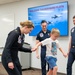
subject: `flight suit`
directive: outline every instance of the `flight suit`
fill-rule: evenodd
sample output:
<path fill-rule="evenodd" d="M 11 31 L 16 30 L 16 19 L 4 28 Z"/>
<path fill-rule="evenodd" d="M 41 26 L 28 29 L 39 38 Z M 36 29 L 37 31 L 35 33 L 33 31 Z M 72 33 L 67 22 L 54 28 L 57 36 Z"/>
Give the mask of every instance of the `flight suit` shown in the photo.
<path fill-rule="evenodd" d="M 41 63 L 42 75 L 46 75 L 46 59 L 45 61 L 46 53 L 46 46 L 41 46 Z M 50 31 L 48 29 L 45 34 L 42 30 L 38 33 L 36 40 L 39 40 L 40 42 L 44 40 L 45 40 L 45 39 L 50 37 Z"/>
<path fill-rule="evenodd" d="M 72 75 L 72 65 L 75 59 L 75 28 L 74 26 L 71 30 L 71 39 L 72 37 L 71 42 L 71 46 L 68 58 L 67 69 L 67 75 Z"/>
<path fill-rule="evenodd" d="M 23 33 L 22 35 L 19 27 L 18 27 L 12 31 L 8 34 L 8 36 L 6 40 L 6 42 L 2 55 L 2 63 L 4 67 L 9 75 L 22 75 L 21 67 L 18 56 L 18 51 L 28 52 L 32 52 L 30 51 L 32 50 L 28 49 L 22 47 L 24 41 L 24 37 L 25 37 Z M 8 63 L 11 62 L 13 62 L 14 66 L 14 69 L 13 70 L 8 67 Z M 26 62 L 26 59 L 25 60 Z"/>

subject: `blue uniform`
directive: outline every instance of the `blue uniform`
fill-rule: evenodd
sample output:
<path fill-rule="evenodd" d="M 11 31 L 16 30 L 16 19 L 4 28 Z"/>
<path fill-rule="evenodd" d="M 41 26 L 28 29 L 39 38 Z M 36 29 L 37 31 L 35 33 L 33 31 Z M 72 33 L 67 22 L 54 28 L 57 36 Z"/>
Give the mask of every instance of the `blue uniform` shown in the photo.
<path fill-rule="evenodd" d="M 71 42 L 71 46 L 68 58 L 67 69 L 67 75 L 72 75 L 72 65 L 75 59 L 75 28 L 74 26 L 71 30 L 71 39 L 72 37 Z"/>
<path fill-rule="evenodd" d="M 46 75 L 46 62 L 45 58 L 46 54 L 46 46 L 41 46 L 41 65 L 42 71 L 42 75 Z M 38 33 L 36 40 L 39 40 L 40 42 L 44 40 L 45 40 L 45 39 L 50 37 L 50 31 L 48 29 L 45 34 L 42 30 Z"/>

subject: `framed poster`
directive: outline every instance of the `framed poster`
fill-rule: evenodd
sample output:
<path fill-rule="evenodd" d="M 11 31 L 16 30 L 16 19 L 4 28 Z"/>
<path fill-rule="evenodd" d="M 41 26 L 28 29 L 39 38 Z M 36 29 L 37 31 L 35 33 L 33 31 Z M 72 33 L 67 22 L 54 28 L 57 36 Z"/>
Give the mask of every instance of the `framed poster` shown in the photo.
<path fill-rule="evenodd" d="M 52 4 L 44 5 L 30 8 L 28 8 L 28 20 L 31 20 L 34 24 L 35 28 L 33 30 L 29 35 L 32 36 L 36 36 L 39 32 L 41 29 L 41 22 L 42 20 L 46 20 L 48 24 L 47 28 L 49 29 L 47 30 L 51 30 L 53 28 L 58 28 L 60 31 L 60 36 L 68 36 L 68 2 L 66 1 L 64 2 L 63 2 Z"/>

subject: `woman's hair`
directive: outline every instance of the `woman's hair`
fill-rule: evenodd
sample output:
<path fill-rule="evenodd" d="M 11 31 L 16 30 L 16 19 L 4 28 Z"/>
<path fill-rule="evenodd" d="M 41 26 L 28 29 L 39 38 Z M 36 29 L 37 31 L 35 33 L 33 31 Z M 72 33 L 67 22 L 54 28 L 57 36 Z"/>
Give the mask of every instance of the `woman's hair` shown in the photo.
<path fill-rule="evenodd" d="M 51 30 L 51 34 L 58 33 L 56 34 L 60 35 L 60 31 L 56 28 L 54 28 Z"/>
<path fill-rule="evenodd" d="M 28 20 L 24 22 L 20 22 L 20 24 L 22 27 L 27 26 L 29 28 L 34 28 L 34 26 L 32 22 L 33 21 Z"/>
<path fill-rule="evenodd" d="M 74 20 L 75 16 L 75 14 L 73 17 Z"/>

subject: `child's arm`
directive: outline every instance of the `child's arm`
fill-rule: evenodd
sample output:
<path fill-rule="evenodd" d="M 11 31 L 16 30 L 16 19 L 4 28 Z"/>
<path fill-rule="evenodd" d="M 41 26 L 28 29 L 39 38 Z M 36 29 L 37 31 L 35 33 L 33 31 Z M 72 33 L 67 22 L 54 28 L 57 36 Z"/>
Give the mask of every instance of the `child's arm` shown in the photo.
<path fill-rule="evenodd" d="M 37 50 L 40 45 L 42 45 L 42 43 L 40 42 L 37 44 L 36 45 L 32 50 Z"/>
<path fill-rule="evenodd" d="M 40 45 L 44 45 L 43 46 L 48 44 L 49 43 L 49 39 L 46 39 L 42 41 L 36 44 L 36 45 L 32 50 L 32 51 L 37 50 Z"/>
<path fill-rule="evenodd" d="M 63 48 L 59 48 L 59 49 L 62 53 L 64 57 L 67 57 L 67 54 L 61 49 Z"/>

